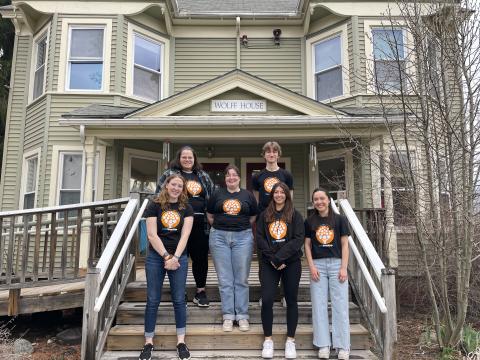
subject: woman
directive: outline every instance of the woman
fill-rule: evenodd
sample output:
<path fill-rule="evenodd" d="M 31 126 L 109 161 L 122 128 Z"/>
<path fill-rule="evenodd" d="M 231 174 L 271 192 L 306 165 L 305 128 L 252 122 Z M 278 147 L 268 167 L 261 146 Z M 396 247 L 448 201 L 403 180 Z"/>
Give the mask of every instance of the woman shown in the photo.
<path fill-rule="evenodd" d="M 197 289 L 193 301 L 198 307 L 209 307 L 209 301 L 205 292 L 205 288 L 208 270 L 208 252 L 209 248 L 208 237 L 206 231 L 205 211 L 207 202 L 214 189 L 214 185 L 208 174 L 204 171 L 198 161 L 195 151 L 190 146 L 183 146 L 177 151 L 175 159 L 172 161 L 170 169 L 166 170 L 159 180 L 156 193 L 160 191 L 162 185 L 167 177 L 173 174 L 179 174 L 186 179 L 186 186 L 188 194 L 189 202 L 194 211 L 194 218 L 193 227 L 188 242 L 187 249 L 192 261 L 192 271 L 196 284 Z"/>
<path fill-rule="evenodd" d="M 330 337 L 328 313 L 328 307 L 329 291 L 332 307 L 332 335 L 333 347 L 338 349 L 338 359 L 348 359 L 350 346 L 348 290 L 347 271 L 349 253 L 348 241 L 349 231 L 347 221 L 345 217 L 335 213 L 332 208 L 329 193 L 324 189 L 318 188 L 313 191 L 312 200 L 315 211 L 305 222 L 305 251 L 311 276 L 311 296 L 312 306 L 313 340 L 314 345 L 319 347 L 318 355 L 319 359 L 328 359 L 330 354 Z"/>
<path fill-rule="evenodd" d="M 177 337 L 177 353 L 180 360 L 190 359 L 189 350 L 185 343 L 186 319 L 186 313 L 185 292 L 188 267 L 188 259 L 185 250 L 193 222 L 193 210 L 188 201 L 186 182 L 181 176 L 175 174 L 167 177 L 160 194 L 150 202 L 144 213 L 147 225 L 147 234 L 149 242 L 149 250 L 145 264 L 147 283 L 147 302 L 145 312 L 145 344 L 139 358 L 141 360 L 150 360 L 153 349 L 153 343 L 158 307 L 160 303 L 163 283 L 165 275 L 168 274 L 175 316 Z"/>
<path fill-rule="evenodd" d="M 230 164 L 225 171 L 225 179 L 226 187 L 216 191 L 208 202 L 207 211 L 208 220 L 211 225 L 209 242 L 210 248 L 218 278 L 223 317 L 223 330 L 228 332 L 233 330 L 233 321 L 237 319 L 240 331 L 249 331 L 248 313 L 249 295 L 248 279 L 252 255 L 253 243 L 252 224 L 254 223 L 257 212 L 257 204 L 253 194 L 246 190 L 240 188 L 240 174 L 238 168 Z"/>
<path fill-rule="evenodd" d="M 263 344 L 262 358 L 273 358 L 274 347 L 272 337 L 273 309 L 274 298 L 277 291 L 279 280 L 282 280 L 287 308 L 287 339 L 285 345 L 285 358 L 290 359 L 296 358 L 295 333 L 298 321 L 298 309 L 297 298 L 301 272 L 301 261 L 302 253 L 301 248 L 304 241 L 304 226 L 303 219 L 300 213 L 294 209 L 289 187 L 283 181 L 274 185 L 270 193 L 270 201 L 266 209 L 259 217 L 257 224 L 256 240 L 261 253 L 261 260 L 262 264 L 260 268 L 262 305 L 261 316 L 265 340 Z"/>

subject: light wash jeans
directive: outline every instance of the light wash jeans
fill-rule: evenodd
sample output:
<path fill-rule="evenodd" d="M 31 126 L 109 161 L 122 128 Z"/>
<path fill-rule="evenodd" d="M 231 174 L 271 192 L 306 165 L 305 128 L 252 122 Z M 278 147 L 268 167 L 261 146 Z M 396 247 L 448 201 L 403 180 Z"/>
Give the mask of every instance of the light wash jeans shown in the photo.
<path fill-rule="evenodd" d="M 330 294 L 332 309 L 332 333 L 333 347 L 339 349 L 350 350 L 349 306 L 348 291 L 349 291 L 348 280 L 341 284 L 338 279 L 338 275 L 341 265 L 341 259 L 337 258 L 323 258 L 313 260 L 315 266 L 318 270 L 320 274 L 320 280 L 316 282 L 311 280 L 310 284 L 312 307 L 313 339 L 313 344 L 318 347 L 330 347 L 332 343 L 330 337 L 328 311 L 328 299 Z"/>
<path fill-rule="evenodd" d="M 237 232 L 227 231 L 211 228 L 209 239 L 210 252 L 213 258 L 215 268 L 217 273 L 221 300 L 223 317 L 224 320 L 228 319 L 233 320 L 249 319 L 248 311 L 249 299 L 249 291 L 248 280 L 250 269 L 253 247 L 253 235 L 251 229 Z"/>

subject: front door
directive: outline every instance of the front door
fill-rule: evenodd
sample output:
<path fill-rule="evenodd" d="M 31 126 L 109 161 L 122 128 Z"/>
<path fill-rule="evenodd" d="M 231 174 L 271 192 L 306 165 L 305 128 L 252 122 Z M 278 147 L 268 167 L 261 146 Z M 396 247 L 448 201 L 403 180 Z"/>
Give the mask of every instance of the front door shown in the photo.
<path fill-rule="evenodd" d="M 225 187 L 224 172 L 225 168 L 230 164 L 234 164 L 235 163 L 233 158 L 198 158 L 201 164 L 204 171 L 208 173 L 214 184 L 216 188 Z"/>
<path fill-rule="evenodd" d="M 319 186 L 330 192 L 331 197 L 336 200 L 340 198 L 348 198 L 353 207 L 354 205 L 353 180 L 352 155 L 350 151 L 344 151 L 338 152 L 320 152 L 317 154 L 318 162 L 318 166 Z"/>
<path fill-rule="evenodd" d="M 145 195 L 155 193 L 157 182 L 161 174 L 162 166 L 162 154 L 133 149 L 125 149 L 124 154 L 124 168 L 123 195 L 137 197 L 142 201 Z"/>

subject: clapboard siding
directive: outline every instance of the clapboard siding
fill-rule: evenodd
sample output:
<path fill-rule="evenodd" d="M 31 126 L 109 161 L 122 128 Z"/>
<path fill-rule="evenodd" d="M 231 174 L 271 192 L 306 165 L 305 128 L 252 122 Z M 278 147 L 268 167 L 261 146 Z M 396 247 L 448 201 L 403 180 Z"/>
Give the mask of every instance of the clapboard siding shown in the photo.
<path fill-rule="evenodd" d="M 302 93 L 302 63 L 301 52 L 302 38 L 282 38 L 280 46 L 275 46 L 271 38 L 266 39 L 249 39 L 249 48 L 241 47 L 240 65 L 241 69 L 252 74 L 298 93 Z"/>
<path fill-rule="evenodd" d="M 114 172 L 115 162 L 115 155 L 113 147 L 108 146 L 106 149 L 105 162 L 104 184 L 103 195 L 103 199 L 113 199 L 117 197 L 113 193 L 114 190 L 113 181 L 115 177 Z"/>
<path fill-rule="evenodd" d="M 174 92 L 177 93 L 212 79 L 236 68 L 236 38 L 220 39 L 214 39 L 176 38 L 175 45 Z"/>
<path fill-rule="evenodd" d="M 44 129 L 46 116 L 46 106 L 47 100 L 46 95 L 27 108 L 26 115 L 25 127 L 24 146 L 24 152 L 38 147 L 42 145 L 44 133 Z"/>

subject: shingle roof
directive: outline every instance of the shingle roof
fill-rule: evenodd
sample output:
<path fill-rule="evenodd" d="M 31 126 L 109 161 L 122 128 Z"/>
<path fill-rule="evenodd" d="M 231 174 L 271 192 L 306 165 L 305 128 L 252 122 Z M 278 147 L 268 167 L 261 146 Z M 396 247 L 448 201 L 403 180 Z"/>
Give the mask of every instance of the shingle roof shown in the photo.
<path fill-rule="evenodd" d="M 75 110 L 66 114 L 62 115 L 63 118 L 123 118 L 127 115 L 138 109 L 137 107 L 133 107 L 117 106 L 97 104 L 93 104 L 86 107 Z"/>
<path fill-rule="evenodd" d="M 176 8 L 175 10 L 179 16 L 200 15 L 219 15 L 224 14 L 239 15 L 243 14 L 262 15 L 287 15 L 291 16 L 298 15 L 299 9 L 303 0 L 216 0 L 173 0 L 172 2 Z"/>

